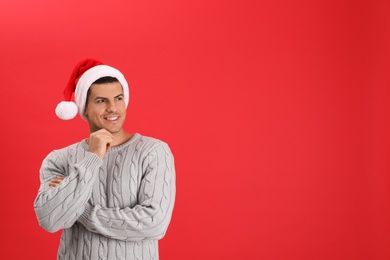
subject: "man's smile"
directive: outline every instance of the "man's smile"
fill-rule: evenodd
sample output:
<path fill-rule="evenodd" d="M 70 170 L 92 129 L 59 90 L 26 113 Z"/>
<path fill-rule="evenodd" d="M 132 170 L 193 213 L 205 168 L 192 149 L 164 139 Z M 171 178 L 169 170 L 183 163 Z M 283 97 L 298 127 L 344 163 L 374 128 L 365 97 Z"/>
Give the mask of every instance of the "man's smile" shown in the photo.
<path fill-rule="evenodd" d="M 115 121 L 119 119 L 119 116 L 105 116 L 104 119 L 110 121 Z"/>

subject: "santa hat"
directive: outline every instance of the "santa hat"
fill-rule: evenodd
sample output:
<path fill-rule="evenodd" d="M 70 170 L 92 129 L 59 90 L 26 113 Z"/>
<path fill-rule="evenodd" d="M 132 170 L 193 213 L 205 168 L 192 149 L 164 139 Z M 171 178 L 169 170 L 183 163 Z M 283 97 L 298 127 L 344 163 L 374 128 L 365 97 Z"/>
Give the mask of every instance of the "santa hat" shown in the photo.
<path fill-rule="evenodd" d="M 109 76 L 117 79 L 123 88 L 124 99 L 126 107 L 127 107 L 129 99 L 129 90 L 127 82 L 122 73 L 118 70 L 112 67 L 108 66 L 97 60 L 91 59 L 85 59 L 76 65 L 64 90 L 65 101 L 60 102 L 55 109 L 56 114 L 60 119 L 67 120 L 74 118 L 78 112 L 83 119 L 86 120 L 84 113 L 88 90 L 93 83 L 100 78 Z M 74 93 L 74 102 L 71 100 Z"/>

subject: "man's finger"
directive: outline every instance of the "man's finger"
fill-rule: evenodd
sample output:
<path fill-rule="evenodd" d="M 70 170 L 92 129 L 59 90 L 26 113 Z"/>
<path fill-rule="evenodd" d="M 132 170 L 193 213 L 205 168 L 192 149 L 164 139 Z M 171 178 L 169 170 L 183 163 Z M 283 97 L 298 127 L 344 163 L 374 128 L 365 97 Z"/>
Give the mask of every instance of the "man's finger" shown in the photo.
<path fill-rule="evenodd" d="M 59 184 L 64 180 L 64 177 L 62 176 L 60 176 L 54 179 L 50 180 L 49 185 L 49 187 L 55 187 Z"/>
<path fill-rule="evenodd" d="M 57 179 L 52 179 L 50 182 L 60 183 L 63 179 L 64 178 L 55 178 Z"/>

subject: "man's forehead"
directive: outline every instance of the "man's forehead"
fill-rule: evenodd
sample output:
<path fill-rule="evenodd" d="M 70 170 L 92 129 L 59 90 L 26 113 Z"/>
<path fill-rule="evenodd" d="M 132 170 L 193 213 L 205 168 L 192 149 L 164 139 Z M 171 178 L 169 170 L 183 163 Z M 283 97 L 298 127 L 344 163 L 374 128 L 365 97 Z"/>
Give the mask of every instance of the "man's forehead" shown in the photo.
<path fill-rule="evenodd" d="M 123 89 L 120 83 L 118 82 L 114 82 L 112 83 L 96 84 L 92 84 L 90 88 L 90 94 L 93 95 L 107 95 L 112 96 L 123 95 Z"/>

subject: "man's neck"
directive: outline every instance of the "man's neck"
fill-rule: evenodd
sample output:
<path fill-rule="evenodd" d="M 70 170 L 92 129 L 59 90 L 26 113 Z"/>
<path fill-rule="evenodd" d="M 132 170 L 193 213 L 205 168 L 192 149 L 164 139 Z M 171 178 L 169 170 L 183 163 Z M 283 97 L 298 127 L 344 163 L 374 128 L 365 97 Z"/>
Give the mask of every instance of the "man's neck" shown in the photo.
<path fill-rule="evenodd" d="M 126 131 L 122 130 L 121 131 L 117 133 L 113 133 L 114 139 L 114 140 L 111 146 L 113 147 L 116 146 L 120 145 L 128 141 L 132 138 L 133 134 L 127 133 Z"/>

